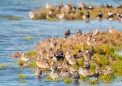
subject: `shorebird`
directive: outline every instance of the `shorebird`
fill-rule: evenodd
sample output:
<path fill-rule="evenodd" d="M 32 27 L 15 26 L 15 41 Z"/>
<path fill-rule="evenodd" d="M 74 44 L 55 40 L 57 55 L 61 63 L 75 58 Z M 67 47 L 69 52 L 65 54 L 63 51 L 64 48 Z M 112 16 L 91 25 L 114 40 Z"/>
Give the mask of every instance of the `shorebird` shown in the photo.
<path fill-rule="evenodd" d="M 68 69 L 70 65 L 69 64 L 67 60 L 66 62 L 62 64 L 62 67 Z"/>
<path fill-rule="evenodd" d="M 77 71 L 74 75 L 73 73 L 73 79 L 78 80 L 80 79 L 80 77 Z"/>
<path fill-rule="evenodd" d="M 111 22 L 113 20 L 114 16 L 114 15 L 110 10 L 108 13 L 108 18 Z"/>
<path fill-rule="evenodd" d="M 94 54 L 94 50 L 93 46 L 90 46 L 90 49 L 88 50 L 91 56 L 92 55 Z"/>
<path fill-rule="evenodd" d="M 21 55 L 22 54 L 17 51 L 13 52 L 10 56 L 13 58 L 17 58 L 21 56 Z"/>
<path fill-rule="evenodd" d="M 22 53 L 20 57 L 25 63 L 25 67 L 27 64 L 27 63 L 30 59 L 30 58 L 27 54 L 23 53 Z"/>
<path fill-rule="evenodd" d="M 29 14 L 30 19 L 33 19 L 34 18 L 36 14 L 35 14 L 34 10 L 31 10 Z"/>
<path fill-rule="evenodd" d="M 113 56 L 111 55 L 106 59 L 110 62 L 116 62 Z"/>
<path fill-rule="evenodd" d="M 89 70 L 83 68 L 79 68 L 79 74 L 80 74 L 87 77 L 93 76 L 93 73 L 89 72 Z"/>
<path fill-rule="evenodd" d="M 65 58 L 66 58 L 69 63 L 69 64 L 74 65 L 72 64 L 76 64 L 76 61 L 74 57 L 68 52 L 66 52 Z"/>
<path fill-rule="evenodd" d="M 56 47 L 57 43 L 56 41 L 52 41 L 51 40 L 50 45 L 52 49 L 55 47 Z"/>
<path fill-rule="evenodd" d="M 69 73 L 66 69 L 62 69 L 60 74 L 62 78 L 68 78 L 72 76 L 72 72 L 70 71 Z"/>
<path fill-rule="evenodd" d="M 82 31 L 79 29 L 77 33 L 79 37 L 81 34 L 82 36 Z"/>
<path fill-rule="evenodd" d="M 96 73 L 100 72 L 98 73 L 101 74 L 103 73 L 99 66 L 96 66 L 95 70 L 95 74 Z"/>
<path fill-rule="evenodd" d="M 107 64 L 106 69 L 111 71 L 112 69 L 112 68 L 109 64 L 108 66 Z"/>
<path fill-rule="evenodd" d="M 76 72 L 77 70 L 75 67 L 71 66 L 69 66 L 69 70 L 73 72 Z"/>
<path fill-rule="evenodd" d="M 86 8 L 89 10 L 91 10 L 95 8 L 91 5 L 90 5 Z"/>
<path fill-rule="evenodd" d="M 69 4 L 66 4 L 65 7 L 66 12 L 69 13 L 71 12 L 71 8 Z"/>
<path fill-rule="evenodd" d="M 117 13 L 117 17 L 118 21 L 122 22 L 122 13 Z"/>
<path fill-rule="evenodd" d="M 48 9 L 53 8 L 53 6 L 51 4 L 47 3 L 46 2 L 45 7 Z"/>
<path fill-rule="evenodd" d="M 106 75 L 113 74 L 112 70 L 109 70 L 105 69 L 103 70 L 102 70 L 104 75 Z"/>
<path fill-rule="evenodd" d="M 118 4 L 117 7 L 118 8 L 122 8 L 122 4 Z"/>
<path fill-rule="evenodd" d="M 112 34 L 118 33 L 118 31 L 112 27 L 110 27 L 108 32 Z"/>
<path fill-rule="evenodd" d="M 77 71 L 74 75 L 73 73 L 73 84 L 75 84 L 76 86 L 80 83 L 79 82 L 80 77 Z"/>
<path fill-rule="evenodd" d="M 64 38 L 68 38 L 66 37 L 70 36 L 70 29 L 66 30 L 64 34 Z"/>
<path fill-rule="evenodd" d="M 92 36 L 94 36 L 99 34 L 99 29 L 96 29 L 92 31 Z"/>
<path fill-rule="evenodd" d="M 49 11 L 46 16 L 47 20 L 48 19 L 52 17 L 52 11 Z"/>
<path fill-rule="evenodd" d="M 55 57 L 57 61 L 64 60 L 65 57 L 62 50 L 61 52 L 59 49 L 55 52 L 54 57 Z"/>
<path fill-rule="evenodd" d="M 38 67 L 35 71 L 36 78 L 40 78 L 41 77 L 43 73 L 42 74 L 42 69 L 41 71 Z"/>
<path fill-rule="evenodd" d="M 60 62 L 60 60 L 59 62 L 55 56 L 52 58 L 52 59 L 54 63 L 54 65 L 58 66 L 56 67 L 60 69 L 61 67 L 62 69 L 62 66 Z"/>
<path fill-rule="evenodd" d="M 103 5 L 102 3 L 100 7 L 105 7 L 104 3 Z"/>
<path fill-rule="evenodd" d="M 79 8 L 84 9 L 86 9 L 86 4 L 83 3 L 85 2 L 82 2 L 78 4 Z"/>
<path fill-rule="evenodd" d="M 101 11 L 100 10 L 97 16 L 97 19 L 100 20 L 102 19 L 103 15 Z"/>
<path fill-rule="evenodd" d="M 57 69 L 58 67 L 55 61 L 53 60 L 52 59 L 52 64 L 50 68 L 52 71 L 58 70 Z"/>
<path fill-rule="evenodd" d="M 83 57 L 83 52 L 85 51 L 79 50 L 76 57 L 78 58 Z"/>
<path fill-rule="evenodd" d="M 55 78 L 56 79 L 60 78 L 60 74 L 59 74 L 54 70 L 55 71 L 51 71 L 50 75 L 54 81 Z"/>
<path fill-rule="evenodd" d="M 86 22 L 88 22 L 90 18 L 90 15 L 89 10 L 87 13 L 83 15 L 83 20 Z"/>
<path fill-rule="evenodd" d="M 60 48 L 56 50 L 56 51 L 55 55 L 56 53 L 59 57 L 60 56 L 64 57 L 64 55 L 63 51 L 61 47 L 63 45 L 60 45 Z"/>
<path fill-rule="evenodd" d="M 74 4 L 69 4 L 69 5 L 71 8 L 71 10 L 76 10 L 76 6 L 72 5 Z"/>
<path fill-rule="evenodd" d="M 110 5 L 106 4 L 106 8 L 112 8 L 112 4 Z"/>
<path fill-rule="evenodd" d="M 104 75 L 113 74 L 112 69 L 113 68 L 109 65 L 107 65 L 103 71 L 102 69 L 102 71 Z"/>
<path fill-rule="evenodd" d="M 60 9 L 64 7 L 63 6 L 61 2 L 58 6 Z"/>
<path fill-rule="evenodd" d="M 76 38 L 82 35 L 82 31 L 79 29 L 77 33 L 73 34 L 73 38 L 75 38 L 76 36 Z"/>
<path fill-rule="evenodd" d="M 46 50 L 42 48 L 40 49 L 38 54 L 41 55 L 43 55 L 46 51 Z"/>
<path fill-rule="evenodd" d="M 63 13 L 59 14 L 56 14 L 56 18 L 57 17 L 61 20 L 64 18 L 65 14 Z"/>
<path fill-rule="evenodd" d="M 89 20 L 90 16 L 90 12 L 88 11 L 86 14 L 86 18 L 88 18 Z"/>
<path fill-rule="evenodd" d="M 46 59 L 52 59 L 54 55 L 52 51 L 48 51 L 46 54 Z"/>
<path fill-rule="evenodd" d="M 88 46 L 92 46 L 95 45 L 95 39 L 91 39 L 93 38 L 90 36 L 88 36 L 86 42 Z"/>
<path fill-rule="evenodd" d="M 45 57 L 40 56 L 42 57 L 38 56 L 36 62 L 37 66 L 41 68 L 50 68 L 48 61 L 45 59 L 43 58 Z"/>
<path fill-rule="evenodd" d="M 91 55 L 87 49 L 83 54 L 83 56 L 85 61 L 90 61 L 91 57 Z"/>
<path fill-rule="evenodd" d="M 90 69 L 90 65 L 88 61 L 84 61 L 83 66 L 84 69 L 89 70 Z"/>
<path fill-rule="evenodd" d="M 96 71 L 93 75 L 96 79 L 97 77 L 97 82 L 98 80 L 98 78 L 100 74 L 99 75 L 99 71 Z"/>

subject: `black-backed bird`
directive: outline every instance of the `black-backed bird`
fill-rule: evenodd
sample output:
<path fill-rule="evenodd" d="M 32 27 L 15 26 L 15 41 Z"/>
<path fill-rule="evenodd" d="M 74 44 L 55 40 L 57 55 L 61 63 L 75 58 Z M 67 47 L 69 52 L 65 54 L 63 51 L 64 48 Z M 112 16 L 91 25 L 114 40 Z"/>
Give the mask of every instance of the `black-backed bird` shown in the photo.
<path fill-rule="evenodd" d="M 108 13 L 108 18 L 111 22 L 113 20 L 114 16 L 114 15 L 110 10 Z"/>
<path fill-rule="evenodd" d="M 100 10 L 97 16 L 97 19 L 100 20 L 102 19 L 103 15 L 101 11 Z"/>

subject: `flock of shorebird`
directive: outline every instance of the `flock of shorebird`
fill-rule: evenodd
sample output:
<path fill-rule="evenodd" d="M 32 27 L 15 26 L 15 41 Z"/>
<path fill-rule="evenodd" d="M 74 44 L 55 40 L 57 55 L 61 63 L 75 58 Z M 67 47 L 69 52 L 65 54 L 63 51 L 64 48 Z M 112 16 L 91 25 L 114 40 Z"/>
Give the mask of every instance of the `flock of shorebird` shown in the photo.
<path fill-rule="evenodd" d="M 62 10 L 62 9 L 66 11 L 68 13 L 72 12 L 71 11 L 71 10 L 82 9 L 80 10 L 85 9 L 90 10 L 95 8 L 92 6 L 86 6 L 86 4 L 84 4 L 83 2 L 78 4 L 78 9 L 75 5 L 71 4 L 66 4 L 64 8 L 62 4 L 60 4 L 55 7 L 48 3 L 47 2 L 45 6 L 47 9 L 54 8 L 58 10 Z M 122 22 L 122 13 L 116 13 L 116 14 L 110 11 L 108 13 L 108 18 L 110 21 L 113 20 L 114 16 L 116 15 L 118 20 Z M 85 22 L 86 22 L 90 20 L 90 12 L 89 11 L 85 13 L 84 12 L 83 19 Z M 61 14 L 56 14 L 56 17 L 60 19 L 63 19 L 65 17 L 65 13 L 59 13 Z M 32 11 L 30 11 L 29 15 L 31 19 L 35 17 L 36 15 L 36 14 L 33 9 Z M 100 10 L 97 16 L 96 14 L 98 20 L 101 20 L 103 18 L 103 14 Z M 112 8 L 112 5 L 107 5 L 109 4 L 103 5 L 102 3 L 101 7 Z M 52 11 L 50 10 L 46 16 L 47 20 L 52 14 Z M 120 4 L 116 7 L 118 8 L 122 8 L 122 4 Z"/>
<path fill-rule="evenodd" d="M 87 77 L 93 76 L 97 78 L 99 77 L 99 74 L 113 74 L 111 65 L 106 65 L 105 69 L 101 69 L 100 67 L 101 66 L 97 64 L 92 57 L 94 54 L 94 47 L 92 41 L 92 37 L 100 33 L 98 29 L 92 31 L 90 35 L 87 38 L 86 42 L 89 47 L 90 45 L 90 49 L 89 50 L 85 50 L 83 45 L 82 50 L 79 50 L 76 56 L 72 55 L 71 52 L 67 51 L 64 53 L 61 47 L 60 45 L 60 47 L 56 52 L 52 53 L 47 53 L 45 58 L 45 52 L 52 51 L 52 49 L 56 47 L 57 43 L 56 45 L 55 38 L 53 38 L 53 37 L 49 39 L 49 43 L 48 47 L 50 46 L 52 47 L 48 50 L 41 48 L 39 50 L 36 60 L 36 64 L 38 67 L 35 71 L 36 78 L 38 78 L 42 77 L 44 73 L 43 72 L 40 68 L 47 68 L 51 70 L 50 77 L 51 75 L 52 79 L 62 78 L 66 78 L 73 77 L 73 79 L 78 80 L 79 80 L 80 75 L 79 77 L 79 73 L 80 74 Z M 19 57 L 25 62 L 24 66 L 27 66 L 27 62 L 31 59 L 30 58 L 26 53 L 13 52 L 15 53 L 12 53 L 11 57 Z M 77 65 L 77 61 L 75 60 L 78 58 L 82 58 L 84 59 L 83 66 L 82 66 L 78 69 L 77 69 L 72 65 Z M 90 64 L 93 63 L 96 65 L 95 73 L 90 72 Z M 68 29 L 64 34 L 64 39 L 67 39 L 70 35 L 70 29 Z M 107 59 L 108 61 L 115 62 L 114 57 L 110 55 Z M 112 27 L 110 27 L 109 32 L 110 33 L 117 33 L 117 31 Z M 79 36 L 83 34 L 82 33 L 81 30 L 78 30 L 78 31 L 75 35 Z M 51 61 L 51 65 L 48 61 L 49 58 Z M 58 69 L 61 69 L 61 72 L 58 72 Z M 48 43 L 48 41 L 45 42 Z M 60 62 L 63 61 L 63 63 Z"/>
<path fill-rule="evenodd" d="M 122 22 L 122 13 L 120 13 L 114 14 L 113 12 L 109 11 L 108 14 L 108 20 L 112 21 L 113 20 L 115 15 L 117 16 L 118 21 Z M 90 12 L 88 11 L 87 13 L 83 15 L 83 18 L 85 22 L 88 22 L 90 19 Z M 100 10 L 97 16 L 97 19 L 100 20 L 102 20 L 103 16 L 103 14 Z"/>

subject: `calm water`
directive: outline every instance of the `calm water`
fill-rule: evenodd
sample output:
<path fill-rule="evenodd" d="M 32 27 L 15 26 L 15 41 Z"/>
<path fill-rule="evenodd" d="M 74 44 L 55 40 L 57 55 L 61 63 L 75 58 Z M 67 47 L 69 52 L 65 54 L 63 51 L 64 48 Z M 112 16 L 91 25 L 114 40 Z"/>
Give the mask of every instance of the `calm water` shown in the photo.
<path fill-rule="evenodd" d="M 56 5 L 60 3 L 63 3 L 64 5 L 68 3 L 73 3 L 76 5 L 80 2 L 82 1 L 80 0 L 34 0 L 0 0 L 0 64 L 5 64 L 9 67 L 0 69 L 0 86 L 21 86 L 19 85 L 28 86 L 53 86 L 68 86 L 68 85 L 61 82 L 45 82 L 44 79 L 36 80 L 34 74 L 32 74 L 30 69 L 22 70 L 20 67 L 19 69 L 16 63 L 13 63 L 18 60 L 10 58 L 10 54 L 15 51 L 17 50 L 21 52 L 23 52 L 34 49 L 34 44 L 35 42 L 39 42 L 41 36 L 44 39 L 46 39 L 52 36 L 57 37 L 63 37 L 64 32 L 66 29 L 70 29 L 72 34 L 76 32 L 77 32 L 78 29 L 81 29 L 83 32 L 84 33 L 91 31 L 97 28 L 98 28 L 101 30 L 108 30 L 110 26 L 112 26 L 118 30 L 122 30 L 122 23 L 120 23 L 116 21 L 109 22 L 108 20 L 104 20 L 100 22 L 96 20 L 92 20 L 88 23 L 84 24 L 83 21 L 63 21 L 65 22 L 57 21 L 51 22 L 44 20 L 31 21 L 29 18 L 28 14 L 31 9 L 36 9 L 39 7 L 44 7 L 46 2 Z M 111 4 L 112 4 L 115 6 L 120 3 L 122 2 L 122 0 L 81 0 L 83 1 L 87 4 L 89 5 L 93 5 L 97 6 L 101 4 L 101 3 L 106 4 L 106 3 Z M 19 73 L 24 73 L 29 78 L 25 80 L 28 82 L 24 84 L 20 83 L 20 81 L 17 77 Z M 98 86 L 122 86 L 122 82 L 120 81 L 114 81 L 116 82 L 106 84 L 104 83 L 99 84 Z M 20 17 L 20 20 L 11 20 L 7 18 L 2 17 L 5 16 L 16 16 Z M 30 36 L 34 37 L 34 39 L 29 41 L 23 40 L 24 35 L 25 36 Z M 84 82 L 80 82 L 82 86 L 89 86 L 89 84 Z M 19 46 L 14 46 L 17 45 Z M 6 57 L 5 55 L 6 53 Z"/>

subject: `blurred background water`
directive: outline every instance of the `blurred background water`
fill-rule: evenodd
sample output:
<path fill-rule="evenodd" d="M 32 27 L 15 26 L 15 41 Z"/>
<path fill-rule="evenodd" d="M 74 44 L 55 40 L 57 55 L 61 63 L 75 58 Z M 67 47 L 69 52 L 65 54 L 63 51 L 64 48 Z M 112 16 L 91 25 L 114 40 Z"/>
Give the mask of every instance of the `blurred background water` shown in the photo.
<path fill-rule="evenodd" d="M 81 2 L 83 2 L 87 4 L 88 5 L 98 6 L 102 4 L 112 4 L 113 6 L 117 6 L 118 4 L 122 2 L 122 0 L 0 0 L 0 64 L 5 64 L 10 67 L 4 68 L 0 68 L 0 86 L 21 86 L 19 85 L 28 86 L 40 86 L 38 85 L 43 86 L 67 86 L 69 85 L 62 83 L 64 82 L 45 82 L 44 79 L 36 80 L 34 74 L 32 74 L 30 69 L 24 70 L 23 70 L 16 65 L 14 65 L 13 64 L 18 60 L 16 59 L 12 59 L 10 56 L 11 53 L 17 50 L 21 52 L 23 52 L 34 49 L 34 43 L 38 42 L 40 41 L 40 37 L 44 39 L 50 38 L 52 36 L 57 37 L 55 38 L 61 37 L 65 36 L 64 35 L 65 30 L 70 29 L 72 34 L 77 32 L 79 28 L 84 33 L 91 31 L 97 28 L 98 28 L 101 30 L 108 30 L 110 26 L 112 26 L 118 30 L 122 30 L 122 23 L 121 23 L 117 21 L 113 21 L 111 22 L 107 20 L 106 19 L 102 21 L 92 20 L 88 23 L 84 23 L 83 21 L 63 21 L 65 22 L 58 21 L 54 21 L 50 22 L 46 20 L 36 20 L 34 21 L 30 20 L 29 16 L 28 15 L 30 11 L 30 10 L 34 9 L 35 10 L 39 8 L 40 7 L 45 7 L 45 3 L 47 2 L 55 6 L 56 5 L 60 3 L 64 4 L 63 5 L 67 4 L 72 3 L 75 5 L 76 5 Z M 17 77 L 19 73 L 23 73 L 28 76 L 27 83 L 24 84 L 20 83 L 20 81 Z M 121 86 L 122 84 L 122 82 L 120 81 L 116 81 L 112 83 L 102 83 L 98 85 L 100 86 Z M 33 40 L 29 40 L 29 41 L 22 39 L 26 36 L 32 36 L 33 38 Z M 9 18 L 6 16 L 16 16 L 17 18 L 16 20 L 14 19 Z M 90 84 L 83 82 L 79 85 L 88 86 Z M 70 84 L 70 86 L 75 86 L 71 84 Z M 13 65 L 13 66 L 9 66 L 11 65 Z"/>

